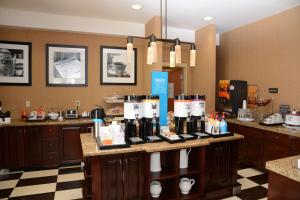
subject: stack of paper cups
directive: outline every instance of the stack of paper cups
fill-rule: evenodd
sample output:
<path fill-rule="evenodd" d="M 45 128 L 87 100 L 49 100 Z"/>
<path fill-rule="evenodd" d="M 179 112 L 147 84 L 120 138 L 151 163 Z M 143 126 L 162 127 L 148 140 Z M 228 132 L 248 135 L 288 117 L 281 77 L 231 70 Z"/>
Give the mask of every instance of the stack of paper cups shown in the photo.
<path fill-rule="evenodd" d="M 242 106 L 243 109 L 247 109 L 247 101 L 245 100 L 243 100 L 243 108 Z"/>

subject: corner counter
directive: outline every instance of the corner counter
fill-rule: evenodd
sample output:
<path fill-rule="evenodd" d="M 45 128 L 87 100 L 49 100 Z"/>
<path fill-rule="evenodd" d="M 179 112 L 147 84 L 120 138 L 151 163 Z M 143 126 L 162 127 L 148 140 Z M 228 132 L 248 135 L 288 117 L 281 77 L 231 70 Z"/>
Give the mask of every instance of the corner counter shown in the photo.
<path fill-rule="evenodd" d="M 192 140 L 181 143 L 170 144 L 165 142 L 140 144 L 125 148 L 106 150 L 99 150 L 96 142 L 92 134 L 82 134 L 80 135 L 85 167 L 84 173 L 85 177 L 85 185 L 83 189 L 83 194 L 85 199 L 105 200 L 118 199 L 152 199 L 150 192 L 150 185 L 152 181 L 159 181 L 162 186 L 162 192 L 159 199 L 194 199 L 196 200 L 204 198 L 209 199 L 215 199 L 233 195 L 233 191 L 239 191 L 240 186 L 237 182 L 237 159 L 239 142 L 243 139 L 243 135 L 235 134 L 229 137 L 200 139 Z M 179 180 L 184 177 L 195 179 L 196 183 L 193 186 L 189 194 L 185 195 L 181 194 L 179 188 Z M 150 157 L 152 152 L 160 152 L 161 172 L 150 172 Z M 180 149 L 191 148 L 191 151 L 188 157 L 188 168 L 182 169 L 179 168 L 180 154 Z"/>
<path fill-rule="evenodd" d="M 300 159 L 300 155 L 296 156 L 288 157 L 285 158 L 269 161 L 266 164 L 266 169 L 269 170 L 269 176 L 268 199 L 270 200 L 275 199 L 296 200 L 300 199 L 300 169 L 295 168 L 293 162 L 293 160 L 298 159 Z"/>

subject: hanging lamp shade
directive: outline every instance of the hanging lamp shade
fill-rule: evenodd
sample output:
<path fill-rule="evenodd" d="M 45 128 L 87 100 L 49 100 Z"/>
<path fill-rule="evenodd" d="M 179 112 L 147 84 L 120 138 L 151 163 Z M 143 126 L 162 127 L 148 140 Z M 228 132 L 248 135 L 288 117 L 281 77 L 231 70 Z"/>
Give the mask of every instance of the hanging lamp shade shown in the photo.
<path fill-rule="evenodd" d="M 150 45 L 152 48 L 153 54 L 153 58 L 152 62 L 155 63 L 157 62 L 157 46 L 156 39 L 155 35 L 151 35 L 150 40 Z"/>
<path fill-rule="evenodd" d="M 151 43 L 149 40 L 148 44 L 147 55 L 147 63 L 148 65 L 152 65 L 153 61 L 153 47 L 151 47 Z"/>
<path fill-rule="evenodd" d="M 127 39 L 127 62 L 130 63 L 132 62 L 133 48 L 133 38 L 130 36 L 128 36 Z"/>
<path fill-rule="evenodd" d="M 172 45 L 170 48 L 170 67 L 175 67 L 175 56 L 176 58 L 175 53 L 175 46 Z"/>
<path fill-rule="evenodd" d="M 181 47 L 179 38 L 176 38 L 175 41 L 175 60 L 176 64 L 180 64 L 181 62 Z"/>
<path fill-rule="evenodd" d="M 191 44 L 190 53 L 190 67 L 195 67 L 196 65 L 196 48 L 195 44 Z"/>

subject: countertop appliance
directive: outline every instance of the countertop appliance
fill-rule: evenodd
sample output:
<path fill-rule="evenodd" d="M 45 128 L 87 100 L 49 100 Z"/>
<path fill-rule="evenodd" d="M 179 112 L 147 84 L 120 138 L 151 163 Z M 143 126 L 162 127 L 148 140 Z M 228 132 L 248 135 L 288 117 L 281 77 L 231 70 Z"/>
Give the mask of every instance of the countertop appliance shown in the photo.
<path fill-rule="evenodd" d="M 104 120 L 105 116 L 106 118 L 106 112 L 105 114 L 104 108 L 98 105 L 95 105 L 98 107 L 94 109 L 90 112 L 91 114 L 91 118 L 94 119 L 100 119 Z"/>
<path fill-rule="evenodd" d="M 7 111 L 3 113 L 2 110 L 2 103 L 0 100 L 0 124 L 5 123 L 10 123 L 11 121 L 10 113 L 11 112 Z"/>
<path fill-rule="evenodd" d="M 220 112 L 224 112 L 229 113 L 231 117 L 237 117 L 239 108 L 242 108 L 243 100 L 247 100 L 247 90 L 248 84 L 247 86 L 247 81 L 235 80 L 220 80 L 219 83 L 218 95 L 217 100 L 217 111 Z"/>
<path fill-rule="evenodd" d="M 286 115 L 285 121 L 285 125 L 295 127 L 300 127 L 300 111 L 298 110 L 293 110 L 293 111 L 287 114 Z"/>
<path fill-rule="evenodd" d="M 129 95 L 130 96 L 125 96 L 124 103 L 124 113 L 125 131 L 125 135 L 131 144 L 136 144 L 143 143 L 143 130 L 142 111 L 142 107 L 141 96 Z"/>
<path fill-rule="evenodd" d="M 75 119 L 79 118 L 78 110 L 73 109 L 69 109 L 65 111 L 65 115 L 64 118 L 67 119 Z"/>

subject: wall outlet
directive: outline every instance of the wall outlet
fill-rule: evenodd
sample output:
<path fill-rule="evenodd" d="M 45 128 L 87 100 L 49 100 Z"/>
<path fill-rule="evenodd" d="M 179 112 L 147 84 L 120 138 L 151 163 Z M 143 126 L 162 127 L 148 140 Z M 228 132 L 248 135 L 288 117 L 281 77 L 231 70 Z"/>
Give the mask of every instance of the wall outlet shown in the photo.
<path fill-rule="evenodd" d="M 30 108 L 31 106 L 31 102 L 28 100 L 25 101 L 26 108 Z"/>
<path fill-rule="evenodd" d="M 79 107 L 80 107 L 80 100 L 76 100 L 76 106 Z"/>
<path fill-rule="evenodd" d="M 272 93 L 277 94 L 278 92 L 278 88 L 269 88 L 269 93 Z"/>

